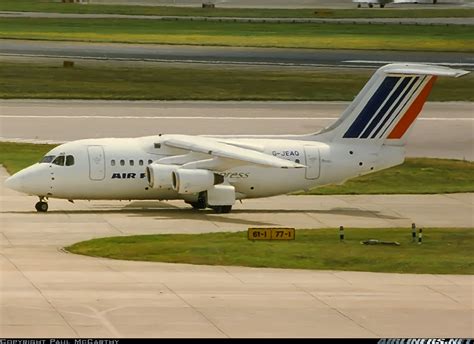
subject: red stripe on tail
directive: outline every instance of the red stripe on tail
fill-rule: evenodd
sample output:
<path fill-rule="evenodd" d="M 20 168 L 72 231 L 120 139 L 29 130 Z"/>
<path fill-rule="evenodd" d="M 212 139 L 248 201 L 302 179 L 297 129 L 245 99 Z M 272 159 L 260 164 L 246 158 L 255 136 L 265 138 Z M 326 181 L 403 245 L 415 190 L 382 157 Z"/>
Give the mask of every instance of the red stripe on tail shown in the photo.
<path fill-rule="evenodd" d="M 388 139 L 400 139 L 405 133 L 420 113 L 427 98 L 430 93 L 433 86 L 438 76 L 432 76 L 431 78 L 407 111 L 394 128 L 389 134 Z"/>

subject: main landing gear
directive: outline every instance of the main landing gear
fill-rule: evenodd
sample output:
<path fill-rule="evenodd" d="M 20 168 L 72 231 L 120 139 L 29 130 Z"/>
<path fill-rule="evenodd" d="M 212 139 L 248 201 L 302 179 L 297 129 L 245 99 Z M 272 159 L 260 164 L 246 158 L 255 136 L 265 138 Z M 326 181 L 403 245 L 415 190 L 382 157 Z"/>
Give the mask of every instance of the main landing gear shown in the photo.
<path fill-rule="evenodd" d="M 195 202 L 187 202 L 196 210 L 201 210 L 206 208 L 207 206 L 206 198 L 205 194 L 201 192 L 199 195 L 198 200 Z"/>
<path fill-rule="evenodd" d="M 224 213 L 230 213 L 232 209 L 232 206 L 230 205 L 215 206 L 211 206 L 207 204 L 206 193 L 202 192 L 201 192 L 196 202 L 185 202 L 191 205 L 195 210 L 200 210 L 204 209 L 209 208 L 213 209 L 215 213 L 221 214 Z"/>
<path fill-rule="evenodd" d="M 224 213 L 230 213 L 232 208 L 231 204 L 226 206 L 209 206 L 209 208 L 213 209 L 215 213 L 219 213 L 217 214 Z M 208 207 L 199 202 L 190 202 L 189 204 L 194 208 L 192 209 L 199 210 L 205 209 Z"/>
<path fill-rule="evenodd" d="M 47 212 L 48 208 L 48 204 L 44 199 L 43 197 L 40 197 L 40 201 L 36 203 L 35 207 L 38 212 Z"/>

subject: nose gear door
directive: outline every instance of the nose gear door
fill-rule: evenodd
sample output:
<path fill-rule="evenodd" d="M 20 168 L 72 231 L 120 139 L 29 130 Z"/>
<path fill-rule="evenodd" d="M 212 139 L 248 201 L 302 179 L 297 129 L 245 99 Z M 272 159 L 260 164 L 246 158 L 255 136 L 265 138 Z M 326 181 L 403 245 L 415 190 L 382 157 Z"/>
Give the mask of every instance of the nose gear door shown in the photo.
<path fill-rule="evenodd" d="M 89 164 L 89 176 L 91 180 L 103 180 L 105 177 L 105 157 L 104 150 L 102 146 L 88 146 Z"/>

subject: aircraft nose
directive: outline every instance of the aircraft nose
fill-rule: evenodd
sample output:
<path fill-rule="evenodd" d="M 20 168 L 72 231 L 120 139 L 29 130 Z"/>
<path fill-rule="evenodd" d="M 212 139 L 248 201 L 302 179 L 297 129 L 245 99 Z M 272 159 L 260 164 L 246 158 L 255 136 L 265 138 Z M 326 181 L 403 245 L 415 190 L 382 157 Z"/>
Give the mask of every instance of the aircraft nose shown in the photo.
<path fill-rule="evenodd" d="M 7 187 L 13 190 L 17 191 L 21 191 L 23 188 L 23 179 L 22 177 L 15 174 L 16 175 L 11 176 L 8 178 L 6 180 L 4 184 Z"/>

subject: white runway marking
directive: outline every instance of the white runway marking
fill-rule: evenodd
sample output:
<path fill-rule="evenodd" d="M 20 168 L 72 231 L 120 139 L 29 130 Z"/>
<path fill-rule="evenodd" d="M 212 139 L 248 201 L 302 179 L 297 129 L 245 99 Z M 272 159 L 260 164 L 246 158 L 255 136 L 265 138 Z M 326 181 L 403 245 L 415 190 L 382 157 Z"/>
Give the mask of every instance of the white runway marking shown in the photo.
<path fill-rule="evenodd" d="M 47 119 L 145 119 L 149 120 L 164 119 L 185 119 L 190 120 L 194 119 L 207 120 L 335 120 L 340 117 L 249 117 L 215 116 L 110 116 L 100 115 L 96 116 L 90 115 L 71 115 L 73 116 L 65 115 L 40 115 L 0 115 L 0 118 L 10 118 Z M 432 118 L 421 118 L 418 120 L 427 121 L 473 121 L 474 118 L 456 118 L 434 117 Z"/>

